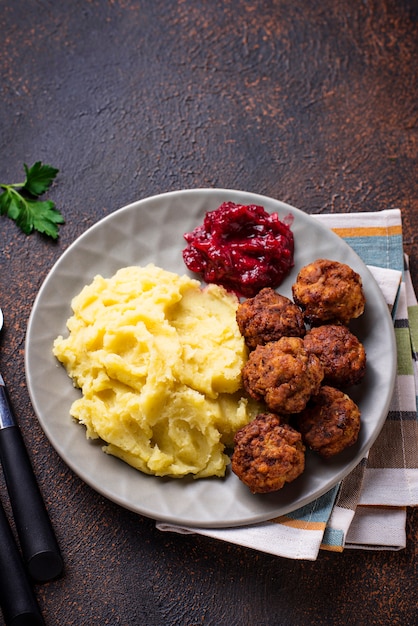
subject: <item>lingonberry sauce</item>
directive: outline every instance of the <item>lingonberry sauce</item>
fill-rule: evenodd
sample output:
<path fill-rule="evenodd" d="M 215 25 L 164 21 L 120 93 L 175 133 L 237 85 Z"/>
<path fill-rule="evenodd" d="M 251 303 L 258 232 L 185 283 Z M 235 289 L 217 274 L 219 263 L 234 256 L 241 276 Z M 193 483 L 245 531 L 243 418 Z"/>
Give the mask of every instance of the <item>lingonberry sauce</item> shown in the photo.
<path fill-rule="evenodd" d="M 294 264 L 294 239 L 289 224 L 291 217 L 287 218 L 286 223 L 279 220 L 277 213 L 268 214 L 262 206 L 254 205 L 242 205 L 231 202 L 225 202 L 218 209 L 206 213 L 203 224 L 183 236 L 188 244 L 183 251 L 183 258 L 188 269 L 200 275 L 206 283 L 214 283 L 224 286 L 227 290 L 235 292 L 238 296 L 252 297 L 264 287 L 277 287 L 287 275 Z"/>

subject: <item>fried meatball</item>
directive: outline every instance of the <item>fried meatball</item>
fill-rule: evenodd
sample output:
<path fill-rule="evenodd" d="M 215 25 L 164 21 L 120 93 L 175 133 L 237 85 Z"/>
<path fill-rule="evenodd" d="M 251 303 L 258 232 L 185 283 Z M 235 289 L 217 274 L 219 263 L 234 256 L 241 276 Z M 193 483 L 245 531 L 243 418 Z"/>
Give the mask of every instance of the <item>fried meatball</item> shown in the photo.
<path fill-rule="evenodd" d="M 273 412 L 287 414 L 300 412 L 306 405 L 311 395 L 318 393 L 320 385 L 323 379 L 323 368 L 318 358 L 313 354 L 309 354 L 304 347 L 303 339 L 295 337 L 284 337 L 277 341 L 258 346 L 252 351 L 242 371 L 244 388 L 250 396 L 257 400 L 264 400 L 269 410 Z"/>
<path fill-rule="evenodd" d="M 353 319 L 358 317 L 364 312 L 365 300 L 360 275 L 347 265 L 339 262 L 326 259 L 319 259 L 302 268 L 297 275 L 296 281 L 292 287 L 294 301 L 303 311 L 305 320 L 312 326 L 320 325 L 326 323 L 340 323 L 346 325 Z"/>
<path fill-rule="evenodd" d="M 282 488 L 286 482 L 290 482 L 297 478 L 304 470 L 305 464 L 305 448 L 303 444 L 301 434 L 287 424 L 282 424 L 279 417 L 271 413 L 264 413 L 258 415 L 255 419 L 238 431 L 235 435 L 234 441 L 235 445 L 231 460 L 232 471 L 248 486 L 253 493 L 267 493 L 276 491 Z"/>
<path fill-rule="evenodd" d="M 322 363 L 324 370 L 324 384 L 338 387 L 351 385 L 359 383 L 365 374 L 366 366 L 366 353 L 364 347 L 357 337 L 345 326 L 328 324 L 312 328 L 304 338 L 304 346 L 308 352 L 316 355 Z"/>
<path fill-rule="evenodd" d="M 297 418 L 297 428 L 301 432 L 304 444 L 324 458 L 329 458 L 337 454 L 357 441 L 360 428 L 360 410 L 353 400 L 339 389 L 324 385 L 316 396 L 312 398 L 305 410 Z"/>
<path fill-rule="evenodd" d="M 239 329 L 250 349 L 254 349 L 259 344 L 263 345 L 271 341 L 276 341 L 285 336 L 292 336 L 303 337 L 305 333 L 305 325 L 301 309 L 288 298 L 279 294 L 271 288 L 264 288 L 255 296 L 246 300 L 239 304 L 236 316 Z"/>

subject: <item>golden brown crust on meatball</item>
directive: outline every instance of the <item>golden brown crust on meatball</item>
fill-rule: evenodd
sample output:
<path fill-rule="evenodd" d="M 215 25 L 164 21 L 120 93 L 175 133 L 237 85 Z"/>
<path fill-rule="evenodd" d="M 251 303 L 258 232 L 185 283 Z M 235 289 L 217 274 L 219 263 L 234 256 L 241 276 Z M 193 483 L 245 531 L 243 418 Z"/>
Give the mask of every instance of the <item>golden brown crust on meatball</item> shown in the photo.
<path fill-rule="evenodd" d="M 329 458 L 337 454 L 357 441 L 360 429 L 360 411 L 355 402 L 340 390 L 327 386 L 323 386 L 320 391 L 310 402 L 303 412 L 297 418 L 297 427 L 301 432 L 304 444 L 324 458 Z"/>
<path fill-rule="evenodd" d="M 239 304 L 236 316 L 238 326 L 249 348 L 253 349 L 258 345 L 263 345 L 271 341 L 276 341 L 285 336 L 292 336 L 303 337 L 305 333 L 305 325 L 301 309 L 288 298 L 278 293 L 271 288 L 264 288 L 255 296 L 246 300 Z"/>
<path fill-rule="evenodd" d="M 318 325 L 333 322 L 348 325 L 351 319 L 357 318 L 364 312 L 365 298 L 363 291 L 361 277 L 351 268 L 347 265 L 339 262 L 326 259 L 318 259 L 301 269 L 292 288 L 294 301 L 303 311 L 305 320 L 312 325 Z"/>
<path fill-rule="evenodd" d="M 323 379 L 323 368 L 318 358 L 314 355 L 307 352 L 302 339 L 295 337 L 283 337 L 279 341 L 257 346 L 255 350 L 250 353 L 248 360 L 242 371 L 244 388 L 250 396 L 257 400 L 264 400 L 269 410 L 273 412 L 286 414 L 297 413 L 303 410 L 312 394 L 318 393 L 320 385 Z"/>
<path fill-rule="evenodd" d="M 358 384 L 364 376 L 366 368 L 366 353 L 364 347 L 357 337 L 351 333 L 347 326 L 329 324 L 312 328 L 304 338 L 304 346 L 308 352 L 316 355 L 322 363 L 324 370 L 324 384 L 340 387 Z"/>
<path fill-rule="evenodd" d="M 305 450 L 300 433 L 287 424 L 282 424 L 279 417 L 270 413 L 264 413 L 258 415 L 254 420 L 239 430 L 235 436 L 235 446 L 231 461 L 232 470 L 250 489 L 254 493 L 267 493 L 276 491 L 282 488 L 286 482 L 290 482 L 297 478 L 304 470 L 305 464 Z"/>

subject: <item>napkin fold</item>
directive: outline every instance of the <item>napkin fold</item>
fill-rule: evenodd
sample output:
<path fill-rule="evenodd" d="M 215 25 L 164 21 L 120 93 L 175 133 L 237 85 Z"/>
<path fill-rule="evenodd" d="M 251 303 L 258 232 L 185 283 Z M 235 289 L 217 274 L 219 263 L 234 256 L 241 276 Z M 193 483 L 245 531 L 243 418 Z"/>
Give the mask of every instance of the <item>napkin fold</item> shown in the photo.
<path fill-rule="evenodd" d="M 418 430 L 417 407 L 418 371 L 418 306 L 409 272 L 408 259 L 403 253 L 401 212 L 397 209 L 372 213 L 340 214 L 320 214 L 313 217 L 333 230 L 349 244 L 369 267 L 380 287 L 393 317 L 397 348 L 397 374 L 395 388 L 388 415 L 381 432 L 367 455 L 342 482 L 313 502 L 291 513 L 266 522 L 237 528 L 213 529 L 184 527 L 160 522 L 156 523 L 158 530 L 189 534 L 200 534 L 275 555 L 293 559 L 316 560 L 320 549 L 341 552 L 346 548 L 399 550 L 406 546 L 406 507 L 418 505 Z"/>

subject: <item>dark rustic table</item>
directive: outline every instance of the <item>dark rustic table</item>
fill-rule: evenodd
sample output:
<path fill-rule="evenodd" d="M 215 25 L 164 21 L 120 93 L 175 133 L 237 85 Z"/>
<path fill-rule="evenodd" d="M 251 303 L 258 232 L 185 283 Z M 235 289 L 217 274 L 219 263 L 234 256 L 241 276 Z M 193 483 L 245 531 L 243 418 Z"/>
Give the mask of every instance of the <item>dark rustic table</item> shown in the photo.
<path fill-rule="evenodd" d="M 7 321 L 0 340 L 0 368 L 7 382 L 32 463 L 63 552 L 66 573 L 59 580 L 34 587 L 47 625 L 197 626 L 301 626 L 337 624 L 393 625 L 415 623 L 418 539 L 416 510 L 408 511 L 406 550 L 398 552 L 345 551 L 341 554 L 321 552 L 316 562 L 299 562 L 279 558 L 197 536 L 181 536 L 159 533 L 153 521 L 118 507 L 89 488 L 61 460 L 43 434 L 30 403 L 24 373 L 25 332 L 32 305 L 46 274 L 65 249 L 92 224 L 128 203 L 161 192 L 184 188 L 217 187 L 243 189 L 279 198 L 309 213 L 373 211 L 397 207 L 403 211 L 405 250 L 410 254 L 413 279 L 418 286 L 418 7 L 416 0 L 315 0 L 151 0 L 2 0 L 0 7 L 0 182 L 16 182 L 22 178 L 24 164 L 41 160 L 61 170 L 49 195 L 66 218 L 57 243 L 36 233 L 26 237 L 9 218 L 0 217 L 0 303 Z M 1 498 L 11 518 L 2 478 Z"/>

